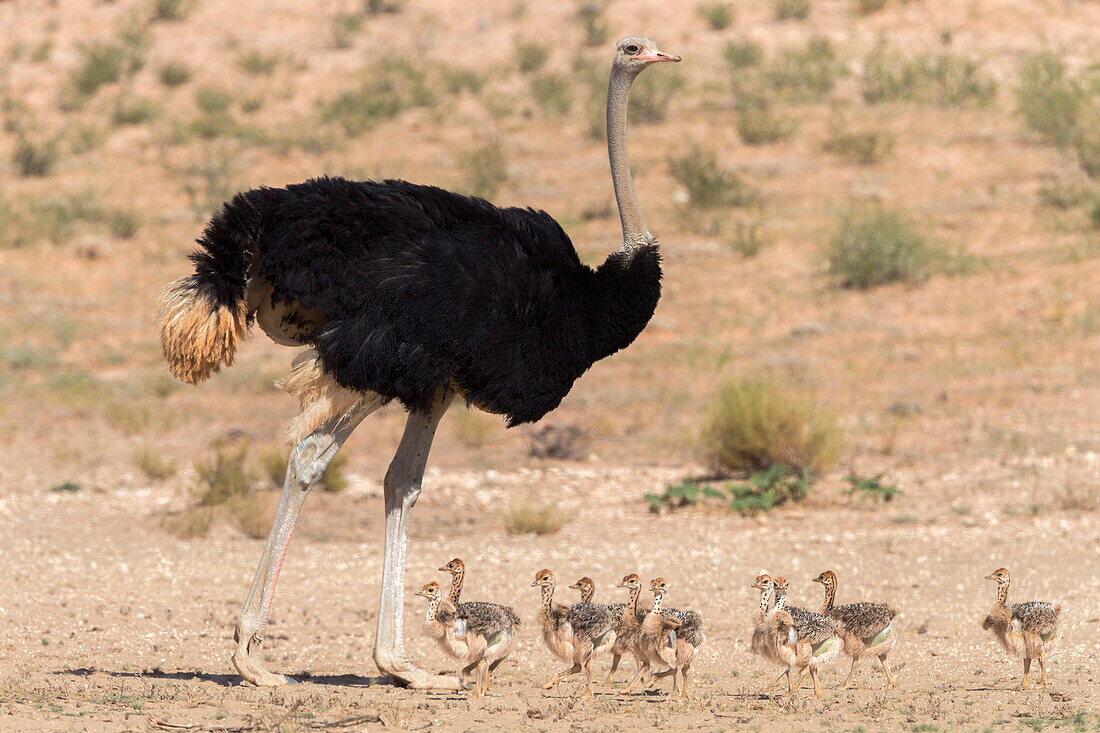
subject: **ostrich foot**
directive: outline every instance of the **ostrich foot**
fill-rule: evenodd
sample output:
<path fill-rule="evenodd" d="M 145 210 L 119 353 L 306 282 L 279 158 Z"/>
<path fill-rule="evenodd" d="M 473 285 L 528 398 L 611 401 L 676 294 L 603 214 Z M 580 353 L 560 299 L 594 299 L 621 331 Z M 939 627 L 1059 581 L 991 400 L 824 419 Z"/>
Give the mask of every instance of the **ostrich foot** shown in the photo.
<path fill-rule="evenodd" d="M 272 673 L 259 661 L 244 652 L 239 650 L 234 653 L 232 660 L 234 666 L 245 681 L 258 687 L 271 687 L 292 684 L 298 684 L 294 678 L 282 674 Z"/>
<path fill-rule="evenodd" d="M 433 674 L 420 669 L 402 658 L 387 663 L 378 662 L 378 667 L 383 674 L 389 676 L 410 689 L 425 690 L 465 690 L 462 680 L 455 676 Z"/>

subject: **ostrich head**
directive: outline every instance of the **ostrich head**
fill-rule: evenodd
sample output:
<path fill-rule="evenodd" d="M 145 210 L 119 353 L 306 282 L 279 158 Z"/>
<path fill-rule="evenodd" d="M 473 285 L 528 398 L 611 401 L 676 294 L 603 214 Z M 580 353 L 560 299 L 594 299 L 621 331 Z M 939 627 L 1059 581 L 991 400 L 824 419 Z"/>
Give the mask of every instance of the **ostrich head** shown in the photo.
<path fill-rule="evenodd" d="M 533 587 L 537 586 L 542 587 L 551 587 L 554 585 L 555 581 L 553 573 L 548 569 L 544 569 L 537 572 L 535 578 L 531 585 Z"/>
<path fill-rule="evenodd" d="M 1010 574 L 1008 570 L 1002 567 L 996 570 L 992 573 L 984 577 L 987 579 L 993 580 L 1000 585 L 1006 584 L 1010 582 Z"/>
<path fill-rule="evenodd" d="M 773 584 L 772 578 L 766 574 L 761 574 L 755 579 L 753 584 L 749 587 L 760 590 L 765 590 L 773 587 L 772 582 Z"/>
<path fill-rule="evenodd" d="M 414 595 L 426 598 L 430 600 L 439 600 L 441 597 L 441 589 L 438 583 L 434 581 L 431 581 L 424 586 Z"/>
<path fill-rule="evenodd" d="M 653 63 L 662 62 L 681 62 L 681 57 L 660 51 L 655 42 L 647 38 L 632 36 L 621 38 L 617 43 L 614 61 L 614 67 L 636 75 Z"/>
<path fill-rule="evenodd" d="M 439 568 L 439 571 L 451 573 L 453 575 L 463 574 L 464 570 L 464 562 L 459 558 L 455 558 L 445 565 Z"/>
<path fill-rule="evenodd" d="M 668 582 L 662 577 L 651 579 L 650 590 L 653 594 L 663 595 L 668 592 Z"/>
<path fill-rule="evenodd" d="M 593 580 L 587 576 L 581 578 L 573 584 L 569 586 L 572 589 L 580 591 L 582 596 L 587 596 L 590 592 L 594 592 L 595 588 L 595 584 Z"/>
<path fill-rule="evenodd" d="M 837 578 L 834 572 L 830 570 L 826 570 L 813 580 L 813 582 L 820 583 L 827 589 L 836 586 L 837 582 Z"/>
<path fill-rule="evenodd" d="M 625 576 L 624 577 L 617 587 L 621 587 L 628 588 L 632 590 L 637 589 L 641 587 L 641 581 L 639 575 L 631 573 Z"/>

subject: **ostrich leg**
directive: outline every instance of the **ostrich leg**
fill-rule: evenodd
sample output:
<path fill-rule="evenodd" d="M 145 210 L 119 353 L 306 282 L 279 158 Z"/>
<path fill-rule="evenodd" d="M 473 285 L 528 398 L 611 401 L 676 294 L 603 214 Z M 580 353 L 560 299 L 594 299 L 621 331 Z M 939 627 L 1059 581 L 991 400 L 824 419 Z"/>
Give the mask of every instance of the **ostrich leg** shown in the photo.
<path fill-rule="evenodd" d="M 404 577 L 407 546 L 407 528 L 412 509 L 418 498 L 428 455 L 439 422 L 454 397 L 453 391 L 445 390 L 438 395 L 430 412 L 411 412 L 398 448 L 384 479 L 386 530 L 381 599 L 374 654 L 374 658 L 379 670 L 417 689 L 461 689 L 460 680 L 454 677 L 433 675 L 417 668 L 408 661 L 405 654 L 403 632 Z"/>
<path fill-rule="evenodd" d="M 319 479 L 329 462 L 360 422 L 383 404 L 381 398 L 367 395 L 344 414 L 331 419 L 295 446 L 290 455 L 279 505 L 272 528 L 267 538 L 256 572 L 236 626 L 234 638 L 238 646 L 232 657 L 234 666 L 245 680 L 259 686 L 275 686 L 295 681 L 287 676 L 270 672 L 254 654 L 262 644 L 276 584 L 297 518 L 311 488 Z"/>

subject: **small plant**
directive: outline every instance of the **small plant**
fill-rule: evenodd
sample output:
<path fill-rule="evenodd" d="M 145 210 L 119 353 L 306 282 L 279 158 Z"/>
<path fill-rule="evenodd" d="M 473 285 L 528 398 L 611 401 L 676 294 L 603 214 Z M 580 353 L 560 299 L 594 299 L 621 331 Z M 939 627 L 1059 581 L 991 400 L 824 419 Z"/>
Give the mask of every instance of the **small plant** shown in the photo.
<path fill-rule="evenodd" d="M 395 117 L 407 109 L 431 105 L 435 100 L 435 95 L 429 87 L 424 71 L 403 61 L 392 61 L 381 65 L 367 74 L 358 88 L 340 93 L 332 99 L 320 102 L 321 116 L 324 121 L 340 125 L 348 135 L 358 136 L 381 122 Z"/>
<path fill-rule="evenodd" d="M 132 96 L 128 94 L 119 94 L 111 111 L 111 122 L 117 126 L 125 126 L 143 124 L 155 118 L 159 113 L 159 109 L 149 98 L 138 96 Z"/>
<path fill-rule="evenodd" d="M 718 1 L 701 4 L 697 8 L 698 14 L 704 19 L 711 30 L 720 31 L 727 29 L 734 22 L 734 13 L 733 9 L 728 2 Z"/>
<path fill-rule="evenodd" d="M 808 17 L 811 7 L 810 0 L 773 0 L 773 10 L 776 20 L 782 21 L 787 20 L 803 20 Z"/>
<path fill-rule="evenodd" d="M 549 53 L 545 46 L 532 42 L 517 41 L 515 47 L 518 69 L 524 73 L 532 73 L 537 72 L 542 69 L 549 57 Z"/>
<path fill-rule="evenodd" d="M 460 165 L 464 173 L 465 189 L 472 195 L 490 199 L 497 195 L 508 179 L 507 160 L 503 145 L 500 140 L 495 138 L 472 150 L 464 152 L 460 155 Z"/>
<path fill-rule="evenodd" d="M 267 479 L 273 487 L 279 488 L 283 487 L 289 460 L 289 452 L 284 449 L 277 448 L 266 452 L 260 457 L 260 464 L 263 477 Z M 338 453 L 330 460 L 317 483 L 320 488 L 333 492 L 340 492 L 347 488 L 348 483 L 344 473 L 347 465 L 347 455 L 343 453 Z"/>
<path fill-rule="evenodd" d="M 676 71 L 672 69 L 671 73 L 649 75 L 643 76 L 635 82 L 631 95 L 631 119 L 639 123 L 658 123 L 666 120 L 669 107 L 676 92 L 682 88 L 683 80 Z"/>
<path fill-rule="evenodd" d="M 235 451 L 219 450 L 211 460 L 198 463 L 195 467 L 199 480 L 197 492 L 200 503 L 204 506 L 216 506 L 224 504 L 232 497 L 249 494 L 256 478 L 247 464 L 248 452 L 247 445 Z"/>
<path fill-rule="evenodd" d="M 888 503 L 903 493 L 896 485 L 883 483 L 884 472 L 871 477 L 861 477 L 855 474 L 851 474 L 845 478 L 849 485 L 846 493 L 850 496 L 858 495 L 874 502 Z"/>
<path fill-rule="evenodd" d="M 860 15 L 870 15 L 883 9 L 887 4 L 889 0 L 853 0 L 854 8 Z"/>
<path fill-rule="evenodd" d="M 893 137 L 887 133 L 880 131 L 855 131 L 845 130 L 838 125 L 833 125 L 830 134 L 823 147 L 826 152 L 832 153 L 848 161 L 862 165 L 871 165 L 880 162 L 892 152 L 894 141 Z"/>
<path fill-rule="evenodd" d="M 269 75 L 273 73 L 280 62 L 280 58 L 277 54 L 271 53 L 269 54 L 255 49 L 249 51 L 238 57 L 237 64 L 242 70 L 251 75 Z"/>
<path fill-rule="evenodd" d="M 53 171 L 59 156 L 58 147 L 56 138 L 41 140 L 34 140 L 21 134 L 17 138 L 12 155 L 12 161 L 20 175 L 24 177 L 46 177 Z"/>
<path fill-rule="evenodd" d="M 202 86 L 195 91 L 195 102 L 201 111 L 210 115 L 223 115 L 227 113 L 234 100 L 234 96 L 223 88 L 212 86 Z"/>
<path fill-rule="evenodd" d="M 1081 169 L 1087 176 L 1095 180 L 1100 180 L 1100 115 L 1089 124 L 1080 125 L 1073 146 Z"/>
<path fill-rule="evenodd" d="M 363 25 L 364 16 L 360 13 L 338 13 L 333 16 L 330 27 L 335 47 L 341 49 L 350 48 L 353 44 Z"/>
<path fill-rule="evenodd" d="M 123 46 L 101 42 L 78 45 L 79 64 L 70 74 L 70 82 L 72 89 L 79 98 L 88 98 L 95 94 L 102 86 L 119 81 L 126 70 L 127 52 Z"/>
<path fill-rule="evenodd" d="M 568 81 L 564 76 L 552 73 L 545 73 L 533 77 L 530 82 L 531 93 L 536 103 L 543 112 L 549 116 L 560 117 L 565 116 L 570 110 L 572 102 Z"/>
<path fill-rule="evenodd" d="M 755 257 L 768 243 L 768 239 L 760 232 L 761 224 L 758 220 L 750 223 L 739 221 L 735 223 L 733 235 L 727 240 L 728 247 L 747 259 Z"/>
<path fill-rule="evenodd" d="M 830 273 L 839 279 L 841 287 L 863 289 L 897 281 L 913 283 L 925 279 L 931 272 L 933 264 L 941 253 L 917 232 L 905 212 L 877 205 L 868 207 L 855 208 L 842 213 L 837 231 L 831 238 L 827 252 Z"/>
<path fill-rule="evenodd" d="M 681 483 L 668 486 L 662 494 L 646 493 L 643 498 L 649 505 L 650 511 L 658 514 L 683 508 L 696 506 L 703 503 L 710 498 L 724 501 L 728 498 L 724 491 L 689 480 Z"/>
<path fill-rule="evenodd" d="M 725 474 L 743 471 L 758 471 L 782 464 L 801 474 L 815 473 L 831 465 L 839 453 L 841 438 L 836 415 L 809 395 L 764 376 L 749 376 L 732 381 L 721 387 L 712 402 L 712 406 L 701 431 L 699 442 L 701 457 L 712 470 Z"/>
<path fill-rule="evenodd" d="M 757 145 L 770 144 L 788 139 L 794 134 L 795 124 L 793 120 L 778 115 L 773 111 L 772 106 L 761 98 L 745 100 L 740 107 L 736 123 L 736 129 L 742 141 L 747 145 Z"/>
<path fill-rule="evenodd" d="M 580 428 L 576 426 L 564 426 L 546 425 L 531 431 L 528 435 L 528 447 L 527 454 L 532 457 L 543 459 L 582 460 L 587 454 L 590 442 L 589 436 Z"/>
<path fill-rule="evenodd" d="M 796 502 L 804 499 L 810 494 L 811 482 L 803 472 L 791 475 L 786 465 L 778 464 L 764 470 L 753 473 L 745 484 L 727 486 L 730 510 L 746 516 L 752 516 L 768 512 L 773 508 L 788 502 Z"/>
<path fill-rule="evenodd" d="M 176 21 L 184 19 L 191 10 L 193 5 L 193 0 L 153 0 L 152 17 L 153 21 Z"/>
<path fill-rule="evenodd" d="M 831 92 L 839 78 L 845 75 L 847 71 L 843 62 L 839 59 L 831 42 L 823 37 L 815 37 L 808 40 L 803 48 L 786 48 L 762 70 L 764 80 L 775 90 L 787 100 L 800 103 L 818 102 Z"/>
<path fill-rule="evenodd" d="M 603 16 L 604 8 L 604 0 L 583 0 L 578 4 L 577 16 L 583 31 L 585 45 L 592 47 L 604 45 L 610 32 L 608 23 Z"/>
<path fill-rule="evenodd" d="M 116 239 L 128 240 L 135 237 L 140 227 L 140 216 L 133 210 L 114 210 L 106 213 L 106 222 L 109 230 Z"/>
<path fill-rule="evenodd" d="M 476 94 L 480 92 L 486 83 L 486 77 L 473 69 L 460 67 L 442 67 L 442 84 L 449 94 L 456 94 L 466 91 Z"/>
<path fill-rule="evenodd" d="M 270 503 L 265 496 L 259 494 L 252 493 L 232 496 L 226 503 L 225 508 L 233 522 L 242 533 L 253 539 L 265 539 L 272 525 L 273 515 Z"/>
<path fill-rule="evenodd" d="M 177 464 L 170 456 L 146 447 L 142 447 L 134 451 L 134 460 L 139 469 L 149 478 L 156 481 L 165 480 L 175 475 L 177 471 Z"/>
<path fill-rule="evenodd" d="M 49 491 L 53 493 L 75 493 L 80 491 L 84 488 L 79 484 L 72 481 L 67 481 L 62 483 L 51 486 Z"/>
<path fill-rule="evenodd" d="M 363 6 L 366 13 L 371 15 L 394 14 L 401 12 L 403 5 L 403 0 L 364 0 Z"/>
<path fill-rule="evenodd" d="M 759 43 L 746 39 L 728 42 L 723 49 L 723 55 L 728 65 L 733 72 L 754 67 L 760 64 L 764 58 L 763 50 Z"/>
<path fill-rule="evenodd" d="M 569 516 L 553 504 L 548 504 L 537 506 L 530 503 L 518 503 L 511 506 L 504 519 L 506 533 L 513 535 L 531 534 L 544 535 L 556 533 L 568 522 Z"/>
<path fill-rule="evenodd" d="M 1077 137 L 1079 127 L 1089 112 L 1089 93 L 1082 80 L 1069 75 L 1062 60 L 1048 50 L 1026 57 L 1019 67 L 1019 81 L 1015 93 L 1018 111 L 1027 127 L 1049 144 L 1064 148 L 1070 146 Z"/>
<path fill-rule="evenodd" d="M 1070 182 L 1059 180 L 1055 180 L 1043 185 L 1038 192 L 1039 200 L 1043 205 L 1062 210 L 1069 210 L 1084 202 L 1087 198 L 1088 190 L 1084 187 Z"/>
<path fill-rule="evenodd" d="M 180 86 L 190 81 L 192 75 L 189 67 L 185 64 L 181 62 L 167 62 L 161 66 L 158 72 L 158 76 L 161 83 L 168 87 L 175 87 Z"/>
<path fill-rule="evenodd" d="M 698 210 L 707 210 L 749 206 L 759 202 L 759 191 L 744 181 L 738 173 L 723 167 L 717 160 L 715 154 L 695 145 L 682 156 L 670 160 L 669 165 L 671 176 L 686 189 L 689 199 L 689 206 Z"/>

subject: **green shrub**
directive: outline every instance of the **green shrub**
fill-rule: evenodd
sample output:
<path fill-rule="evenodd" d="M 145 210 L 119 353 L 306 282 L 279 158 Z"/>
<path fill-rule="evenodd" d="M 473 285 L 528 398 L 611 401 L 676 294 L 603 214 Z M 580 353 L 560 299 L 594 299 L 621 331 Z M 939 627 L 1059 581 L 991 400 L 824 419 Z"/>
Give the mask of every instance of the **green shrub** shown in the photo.
<path fill-rule="evenodd" d="M 460 165 L 464 173 L 465 190 L 473 195 L 488 199 L 495 197 L 508 178 L 507 169 L 507 160 L 503 146 L 498 139 L 493 139 L 474 149 L 460 154 Z"/>
<path fill-rule="evenodd" d="M 572 101 L 568 79 L 562 75 L 551 73 L 545 73 L 533 77 L 530 82 L 531 93 L 536 103 L 545 114 L 556 117 L 565 116 L 570 110 Z"/>
<path fill-rule="evenodd" d="M 769 144 L 788 139 L 793 135 L 796 126 L 793 120 L 777 115 L 773 110 L 771 105 L 759 98 L 755 99 L 750 98 L 744 101 L 740 107 L 736 123 L 736 128 L 740 138 L 746 145 L 756 145 Z"/>
<path fill-rule="evenodd" d="M 768 240 L 761 232 L 761 222 L 755 222 L 747 223 L 739 220 L 735 225 L 733 234 L 727 241 L 728 247 L 745 258 L 753 258 L 768 244 Z"/>
<path fill-rule="evenodd" d="M 130 210 L 114 210 L 106 213 L 106 222 L 109 230 L 114 237 L 125 240 L 134 238 L 139 230 L 140 226 L 140 218 L 136 211 Z"/>
<path fill-rule="evenodd" d="M 864 289 L 896 281 L 918 282 L 926 278 L 931 272 L 934 261 L 942 254 L 915 230 L 907 215 L 901 211 L 876 205 L 851 209 L 842 213 L 837 231 L 830 240 L 827 251 L 830 273 L 837 278 L 842 287 Z"/>
<path fill-rule="evenodd" d="M 202 112 L 212 115 L 222 115 L 227 113 L 234 100 L 234 96 L 223 88 L 212 86 L 202 86 L 195 91 L 195 102 Z"/>
<path fill-rule="evenodd" d="M 605 5 L 603 0 L 582 0 L 578 5 L 577 16 L 583 31 L 585 45 L 590 47 L 601 46 L 607 41 L 610 30 L 609 26 L 603 15 Z"/>
<path fill-rule="evenodd" d="M 342 49 L 351 47 L 363 24 L 364 16 L 360 13 L 350 12 L 352 13 L 338 13 L 332 18 L 330 27 L 335 47 Z"/>
<path fill-rule="evenodd" d="M 837 56 L 832 43 L 824 37 L 810 38 L 803 48 L 784 48 L 778 56 L 766 65 L 762 71 L 764 79 L 770 87 L 792 102 L 809 103 L 820 101 L 832 91 L 838 79 L 846 73 L 846 66 Z"/>
<path fill-rule="evenodd" d="M 849 496 L 859 495 L 873 502 L 889 503 L 895 498 L 903 493 L 896 485 L 882 483 L 885 473 L 881 473 L 871 477 L 861 477 L 855 474 L 851 474 L 845 478 L 849 485 L 847 492 Z"/>
<path fill-rule="evenodd" d="M 1026 57 L 1019 67 L 1019 81 L 1015 93 L 1018 111 L 1027 127 L 1048 143 L 1060 147 L 1068 147 L 1076 138 L 1078 127 L 1087 113 L 1089 96 L 1082 81 L 1069 75 L 1062 60 L 1048 50 Z"/>
<path fill-rule="evenodd" d="M 193 0 L 153 0 L 152 15 L 152 19 L 156 21 L 176 21 L 181 20 L 186 17 L 193 7 Z"/>
<path fill-rule="evenodd" d="M 399 13 L 402 9 L 403 5 L 403 0 L 364 0 L 363 4 L 365 12 L 372 15 L 391 14 Z"/>
<path fill-rule="evenodd" d="M 639 123 L 659 123 L 667 118 L 668 110 L 674 96 L 682 87 L 684 82 L 682 76 L 673 69 L 670 73 L 643 75 L 634 84 L 631 92 L 630 107 L 631 121 Z"/>
<path fill-rule="evenodd" d="M 284 484 L 289 458 L 289 451 L 285 449 L 274 449 L 262 454 L 260 462 L 263 477 L 267 479 L 273 487 L 281 488 Z M 337 453 L 329 462 L 317 483 L 322 489 L 333 492 L 339 492 L 345 490 L 348 484 L 345 474 L 347 463 L 347 456 L 343 453 Z"/>
<path fill-rule="evenodd" d="M 649 505 L 650 511 L 654 513 L 661 513 L 678 509 L 700 505 L 709 499 L 725 500 L 728 496 L 720 490 L 689 480 L 682 483 L 668 486 L 662 494 L 646 493 L 643 498 Z"/>
<path fill-rule="evenodd" d="M 56 138 L 41 140 L 35 140 L 21 134 L 17 138 L 12 155 L 12 161 L 20 175 L 24 177 L 46 177 L 53 171 L 59 157 L 58 142 Z"/>
<path fill-rule="evenodd" d="M 532 42 L 517 41 L 515 45 L 517 64 L 520 71 L 524 73 L 530 73 L 537 72 L 542 69 L 549 57 L 549 53 L 546 47 L 540 44 Z"/>
<path fill-rule="evenodd" d="M 199 481 L 197 492 L 200 503 L 205 506 L 215 506 L 225 504 L 233 497 L 249 494 L 256 478 L 247 464 L 248 451 L 246 446 L 234 451 L 218 450 L 211 460 L 198 463 L 195 467 Z"/>
<path fill-rule="evenodd" d="M 170 87 L 175 87 L 180 86 L 191 80 L 191 70 L 187 65 L 181 62 L 167 62 L 161 66 L 158 72 L 159 79 L 163 85 Z"/>
<path fill-rule="evenodd" d="M 711 30 L 720 31 L 727 29 L 734 22 L 734 11 L 730 4 L 721 0 L 704 3 L 697 7 L 698 14 L 704 19 Z"/>
<path fill-rule="evenodd" d="M 149 98 L 127 94 L 120 94 L 111 110 L 111 122 L 117 126 L 123 126 L 143 124 L 155 118 L 159 112 L 159 108 Z"/>
<path fill-rule="evenodd" d="M 811 488 L 810 478 L 802 472 L 791 476 L 786 465 L 778 464 L 764 470 L 753 473 L 745 484 L 727 486 L 729 498 L 729 509 L 745 516 L 750 516 L 766 513 L 776 506 L 805 499 L 809 495 Z"/>
<path fill-rule="evenodd" d="M 825 151 L 832 153 L 848 161 L 864 165 L 871 165 L 879 162 L 892 152 L 894 140 L 890 134 L 880 131 L 856 131 L 844 130 L 838 125 L 834 124 L 831 129 L 830 135 L 823 146 Z"/>
<path fill-rule="evenodd" d="M 262 51 L 253 49 L 238 57 L 237 62 L 238 67 L 247 73 L 253 75 L 269 75 L 273 73 L 280 62 L 280 57 L 274 53 L 265 53 Z"/>
<path fill-rule="evenodd" d="M 924 73 L 930 80 L 933 92 L 933 102 L 944 107 L 958 107 L 973 103 L 979 105 L 986 105 L 992 102 L 996 96 L 997 86 L 996 82 L 982 71 L 976 62 L 952 54 L 940 54 L 931 61 Z"/>
<path fill-rule="evenodd" d="M 689 206 L 695 209 L 706 210 L 749 206 L 758 202 L 760 197 L 758 190 L 744 181 L 737 172 L 724 167 L 718 162 L 714 153 L 694 145 L 684 155 L 670 160 L 669 165 L 671 176 L 686 189 L 689 199 Z"/>
<path fill-rule="evenodd" d="M 1073 146 L 1081 169 L 1086 175 L 1095 180 L 1100 180 L 1100 115 L 1086 123 L 1082 123 L 1079 127 Z"/>
<path fill-rule="evenodd" d="M 78 66 L 71 72 L 70 81 L 72 88 L 79 97 L 84 98 L 92 96 L 104 85 L 117 82 L 123 77 L 127 62 L 127 51 L 122 45 L 100 42 L 80 44 L 77 49 L 79 57 Z"/>
<path fill-rule="evenodd" d="M 158 481 L 163 481 L 175 475 L 177 470 L 177 464 L 171 457 L 161 452 L 146 447 L 142 447 L 134 451 L 134 459 L 137 466 L 148 478 Z"/>
<path fill-rule="evenodd" d="M 744 471 L 758 471 L 782 464 L 801 474 L 817 473 L 832 464 L 840 451 L 841 437 L 835 414 L 809 395 L 764 376 L 750 376 L 737 379 L 722 386 L 715 397 L 700 434 L 700 456 L 712 470 L 723 474 Z"/>
<path fill-rule="evenodd" d="M 810 0 L 773 0 L 773 10 L 776 19 L 781 21 L 786 20 L 803 20 L 808 17 L 811 7 Z"/>
<path fill-rule="evenodd" d="M 757 66 L 762 62 L 764 56 L 762 47 L 757 43 L 748 39 L 730 41 L 723 49 L 723 56 L 732 71 L 737 71 Z"/>
<path fill-rule="evenodd" d="M 457 94 L 463 91 L 468 91 L 475 94 L 481 91 L 486 82 L 486 77 L 473 69 L 457 67 L 444 66 L 441 70 L 442 82 L 445 89 L 449 94 Z"/>
<path fill-rule="evenodd" d="M 1041 203 L 1046 206 L 1063 210 L 1069 210 L 1084 202 L 1087 197 L 1088 191 L 1085 187 L 1068 182 L 1056 180 L 1042 186 L 1039 191 L 1038 196 Z"/>
<path fill-rule="evenodd" d="M 403 60 L 384 62 L 364 75 L 364 79 L 356 89 L 343 92 L 330 100 L 324 100 L 319 104 L 323 121 L 339 125 L 348 135 L 357 136 L 383 121 L 393 118 L 409 108 L 428 106 L 434 103 L 436 97 L 423 70 Z"/>
<path fill-rule="evenodd" d="M 854 9 L 859 13 L 863 15 L 870 15 L 883 9 L 887 4 L 889 0 L 853 0 Z"/>

